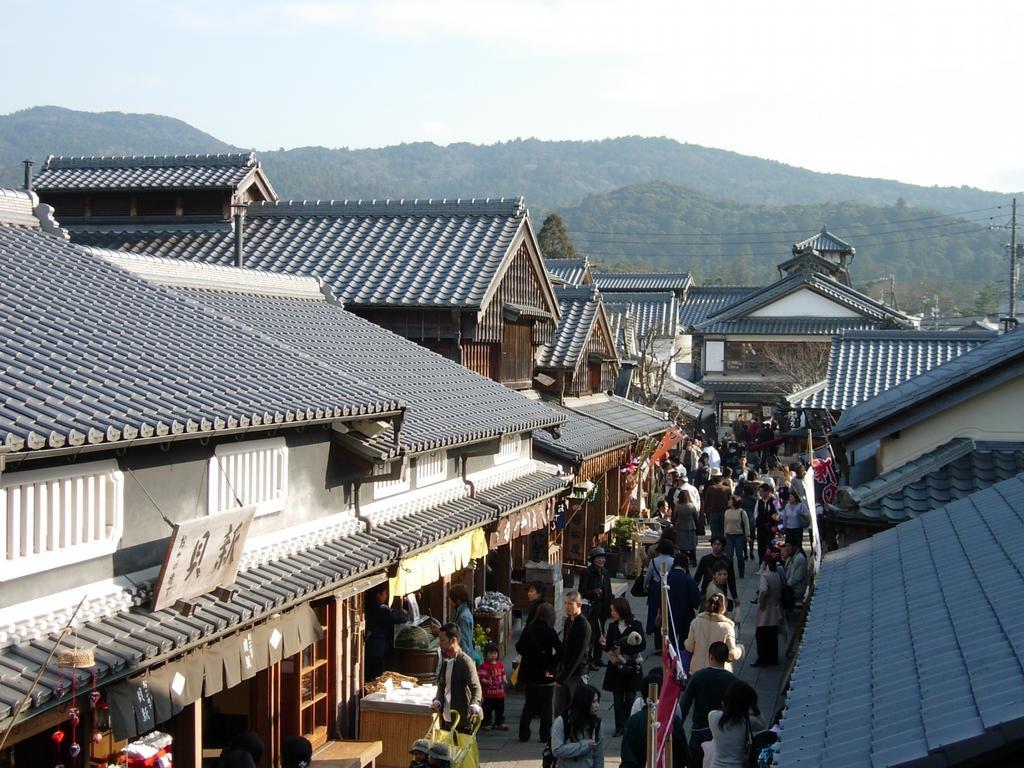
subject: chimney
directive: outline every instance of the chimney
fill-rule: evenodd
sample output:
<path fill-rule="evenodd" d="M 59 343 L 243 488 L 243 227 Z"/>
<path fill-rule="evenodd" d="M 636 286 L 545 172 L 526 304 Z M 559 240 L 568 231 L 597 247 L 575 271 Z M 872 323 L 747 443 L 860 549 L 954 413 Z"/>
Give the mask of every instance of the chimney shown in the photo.
<path fill-rule="evenodd" d="M 244 219 L 246 208 L 246 204 L 232 204 L 232 208 L 234 215 L 234 248 L 236 267 L 244 267 Z"/>
<path fill-rule="evenodd" d="M 23 161 L 24 169 L 24 189 L 27 193 L 32 191 L 32 166 L 34 165 L 33 161 L 27 159 Z"/>

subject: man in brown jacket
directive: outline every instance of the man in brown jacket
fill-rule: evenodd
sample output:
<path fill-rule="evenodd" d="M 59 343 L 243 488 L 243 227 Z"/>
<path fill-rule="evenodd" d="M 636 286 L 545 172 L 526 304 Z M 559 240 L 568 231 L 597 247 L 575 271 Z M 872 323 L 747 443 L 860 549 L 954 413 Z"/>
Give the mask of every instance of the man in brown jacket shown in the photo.
<path fill-rule="evenodd" d="M 447 730 L 451 730 L 455 718 L 453 713 L 458 712 L 458 730 L 468 732 L 472 730 L 469 716 L 482 717 L 482 691 L 475 663 L 461 648 L 460 633 L 458 625 L 450 623 L 441 627 L 439 634 L 439 645 L 443 657 L 438 679 L 436 698 L 432 704 L 432 708 L 441 714 L 442 727 Z"/>
<path fill-rule="evenodd" d="M 709 524 L 711 536 L 724 537 L 724 517 L 732 492 L 730 487 L 724 484 L 721 470 L 717 468 L 711 469 L 710 483 L 704 493 L 704 502 L 703 507 Z"/>

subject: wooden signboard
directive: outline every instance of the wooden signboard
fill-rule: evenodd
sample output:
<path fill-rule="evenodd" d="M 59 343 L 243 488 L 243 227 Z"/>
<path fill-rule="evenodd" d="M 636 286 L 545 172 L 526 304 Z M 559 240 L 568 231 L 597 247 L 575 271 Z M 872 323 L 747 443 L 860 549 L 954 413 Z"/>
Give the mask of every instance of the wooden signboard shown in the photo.
<path fill-rule="evenodd" d="M 244 549 L 246 538 L 254 516 L 255 508 L 250 506 L 187 521 L 175 525 L 156 588 L 152 610 L 156 611 L 172 606 L 179 600 L 188 600 L 234 582 Z"/>

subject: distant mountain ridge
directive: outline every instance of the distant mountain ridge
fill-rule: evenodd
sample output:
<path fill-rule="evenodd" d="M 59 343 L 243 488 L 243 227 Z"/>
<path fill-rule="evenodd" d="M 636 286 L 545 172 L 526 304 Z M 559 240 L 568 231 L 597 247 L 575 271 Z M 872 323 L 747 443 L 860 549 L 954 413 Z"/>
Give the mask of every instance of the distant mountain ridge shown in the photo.
<path fill-rule="evenodd" d="M 979 307 L 974 297 L 987 290 L 989 305 L 1000 291 L 993 284 L 1005 284 L 1004 233 L 988 231 L 987 225 L 1005 223 L 1009 195 L 966 187 L 922 187 L 892 181 L 819 173 L 776 162 L 659 138 L 628 137 L 598 141 L 546 141 L 522 139 L 483 146 L 462 143 L 441 147 L 427 142 L 358 150 L 311 147 L 257 153 L 283 199 L 355 199 L 525 196 L 538 227 L 544 213 L 561 212 L 576 245 L 596 261 L 631 268 L 691 269 L 704 280 L 758 284 L 776 276 L 774 266 L 789 256 L 789 245 L 825 225 L 858 248 L 852 274 L 857 284 L 893 273 L 904 292 L 916 292 L 915 307 L 932 306 L 932 297 L 942 293 L 946 311 Z M 23 158 L 42 162 L 48 154 L 164 154 L 228 152 L 239 149 L 176 119 L 155 115 L 80 112 L 57 107 L 36 107 L 0 117 L 0 185 L 21 186 Z"/>
<path fill-rule="evenodd" d="M 281 197 L 300 199 L 525 196 L 529 205 L 538 213 L 576 204 L 589 195 L 606 193 L 630 185 L 661 180 L 717 198 L 764 205 L 813 204 L 848 201 L 876 205 L 891 205 L 901 198 L 909 205 L 950 213 L 993 205 L 1006 199 L 1007 195 L 968 187 L 923 187 L 893 181 L 815 172 L 777 162 L 663 138 L 624 137 L 599 141 L 549 141 L 518 139 L 492 145 L 411 143 L 377 149 L 330 149 L 315 147 L 258 152 Z M 12 184 L 21 179 L 20 161 L 27 158 L 42 161 L 49 154 L 163 154 L 238 151 L 234 147 L 171 117 L 113 112 L 91 113 L 46 106 L 0 116 L 0 183 Z"/>

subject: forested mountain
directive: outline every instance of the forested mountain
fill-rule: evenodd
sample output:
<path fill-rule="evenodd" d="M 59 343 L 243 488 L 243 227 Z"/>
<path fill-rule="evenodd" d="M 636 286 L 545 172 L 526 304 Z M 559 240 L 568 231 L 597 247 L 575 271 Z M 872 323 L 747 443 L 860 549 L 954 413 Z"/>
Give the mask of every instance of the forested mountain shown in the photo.
<path fill-rule="evenodd" d="M 1009 196 L 971 188 L 922 187 L 890 181 L 815 172 L 749 156 L 658 138 L 627 137 L 590 142 L 518 140 L 483 146 L 462 143 L 443 147 L 426 142 L 363 150 L 308 148 L 258 152 L 268 174 L 282 198 L 303 199 L 524 196 L 538 225 L 545 213 L 560 212 L 578 249 L 600 262 L 692 270 L 704 280 L 761 283 L 775 276 L 774 266 L 788 256 L 790 244 L 826 226 L 858 248 L 852 274 L 858 283 L 893 273 L 901 289 L 918 304 L 940 293 L 947 308 L 974 309 L 979 290 L 988 296 L 981 304 L 991 304 L 997 294 L 990 284 L 1004 281 L 1004 234 L 986 228 L 1007 221 Z M 21 159 L 43 161 L 48 154 L 158 154 L 223 152 L 237 149 L 176 119 L 156 115 L 78 112 L 57 107 L 37 107 L 0 117 L 0 184 L 21 185 Z M 941 217 L 942 213 L 962 214 L 963 219 Z"/>
<path fill-rule="evenodd" d="M 608 194 L 591 196 L 577 205 L 559 209 L 575 248 L 600 264 L 629 269 L 651 268 L 692 272 L 704 283 L 761 284 L 779 277 L 775 266 L 791 256 L 791 245 L 825 227 L 857 248 L 850 272 L 857 286 L 867 288 L 870 280 L 895 274 L 898 294 L 917 310 L 940 295 L 942 311 L 994 310 L 991 283 L 1005 283 L 1007 232 L 989 230 L 990 224 L 1003 224 L 1009 218 L 1009 201 L 956 218 L 932 210 L 908 207 L 903 200 L 884 207 L 853 203 L 770 207 L 716 199 L 695 191 L 661 182 L 630 186 Z M 877 297 L 883 286 L 876 284 L 869 291 Z M 991 294 L 978 305 L 980 290 Z"/>
<path fill-rule="evenodd" d="M 650 181 L 663 181 L 691 188 L 713 197 L 763 205 L 811 204 L 850 201 L 874 205 L 893 205 L 900 197 L 910 205 L 951 213 L 997 204 L 1005 196 L 968 187 L 921 187 L 892 181 L 814 172 L 781 163 L 662 138 L 625 137 L 600 141 L 565 141 L 515 140 L 491 145 L 414 143 L 377 149 L 331 149 L 312 147 L 259 153 L 279 193 L 286 198 L 333 199 L 337 198 L 525 196 L 535 214 L 579 203 L 586 196 Z M 156 115 L 78 112 L 54 107 L 38 107 L 0 117 L 0 168 L 7 167 L 2 180 L 9 184 L 21 177 L 14 167 L 26 156 L 41 162 L 48 154 L 152 154 L 231 151 L 232 147 L 180 121 Z"/>
<path fill-rule="evenodd" d="M 151 114 L 129 114 L 118 112 L 91 113 L 50 106 L 43 106 L 24 110 L 0 117 L 0 184 L 20 186 L 23 176 L 21 161 L 30 158 L 39 164 L 49 155 L 218 153 L 232 151 L 233 147 L 177 119 Z"/>

